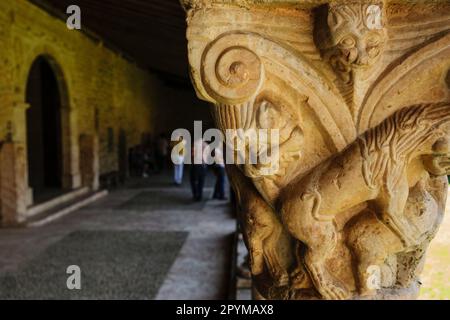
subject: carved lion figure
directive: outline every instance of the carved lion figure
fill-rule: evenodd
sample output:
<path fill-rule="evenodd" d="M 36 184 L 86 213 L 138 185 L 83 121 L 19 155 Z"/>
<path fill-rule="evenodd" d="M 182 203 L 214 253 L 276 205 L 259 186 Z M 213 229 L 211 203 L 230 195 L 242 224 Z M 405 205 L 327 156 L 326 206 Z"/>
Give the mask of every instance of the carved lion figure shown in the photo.
<path fill-rule="evenodd" d="M 274 211 L 260 195 L 252 183 L 237 167 L 231 166 L 227 166 L 227 172 L 230 178 L 230 181 L 236 193 L 238 205 L 238 214 L 244 237 L 245 242 L 249 252 L 249 266 L 253 277 L 262 276 L 266 273 L 270 276 L 275 287 L 286 286 L 289 282 L 288 265 L 288 261 L 284 261 L 281 257 L 288 256 L 291 250 L 290 243 L 291 239 L 285 230 L 279 218 Z"/>
<path fill-rule="evenodd" d="M 266 270 L 273 281 L 275 287 L 287 286 L 289 281 L 288 267 L 289 263 L 283 257 L 289 256 L 291 239 L 287 233 L 273 207 L 274 200 L 278 194 L 281 182 L 286 172 L 301 156 L 300 152 L 303 142 L 303 134 L 296 117 L 269 100 L 266 96 L 262 96 L 254 102 L 235 106 L 220 106 L 215 109 L 215 116 L 220 128 L 225 131 L 231 129 L 242 133 L 242 136 L 237 136 L 243 143 L 243 149 L 234 149 L 234 143 L 228 146 L 227 152 L 241 153 L 244 162 L 235 167 L 227 165 L 227 170 L 233 187 L 237 195 L 239 206 L 238 210 L 246 244 L 249 251 L 250 268 L 253 276 L 263 276 Z M 259 129 L 270 131 L 275 129 L 279 135 L 277 141 L 276 150 L 272 150 L 271 140 L 266 143 L 248 140 L 246 134 L 253 131 L 257 133 Z M 254 147 L 257 154 L 264 153 L 271 153 L 270 158 L 277 162 L 276 167 L 272 170 L 273 161 L 265 164 L 249 162 L 248 152 Z M 272 172 L 268 176 L 267 172 Z"/>
<path fill-rule="evenodd" d="M 415 242 L 408 247 L 404 245 L 396 234 L 379 220 L 375 212 L 371 210 L 364 211 L 350 224 L 347 242 L 356 259 L 357 267 L 357 278 L 361 296 L 374 296 L 386 281 L 383 276 L 394 281 L 389 282 L 387 286 L 396 285 L 403 288 L 409 287 L 413 281 L 419 282 L 417 278 L 421 271 L 426 251 L 431 241 L 436 234 L 444 214 L 447 191 L 447 178 L 432 176 L 425 170 L 421 170 L 415 173 L 421 178 L 410 191 L 404 214 L 409 223 L 414 229 Z M 371 281 L 371 268 L 377 267 L 381 271 L 390 257 L 394 259 L 394 269 L 387 268 L 389 274 L 378 272 L 375 286 Z M 446 173 L 450 171 L 448 167 L 449 160 L 447 155 L 445 159 Z"/>
<path fill-rule="evenodd" d="M 400 240 L 404 247 L 412 247 L 417 244 L 415 230 L 404 213 L 409 195 L 409 189 L 415 185 L 417 181 L 412 185 L 408 178 L 408 170 L 417 163 L 426 162 L 443 155 L 436 153 L 436 143 L 440 143 L 443 137 L 447 138 L 450 133 L 450 103 L 418 105 L 402 109 L 376 127 L 368 131 L 342 152 L 321 164 L 304 177 L 293 181 L 282 192 L 278 201 L 282 220 L 291 235 L 306 246 L 302 261 L 298 261 L 299 266 L 304 264 L 315 288 L 325 299 L 344 299 L 350 296 L 349 289 L 326 269 L 326 260 L 333 255 L 338 239 L 342 236 L 337 232 L 336 219 L 358 205 L 365 204 L 376 212 L 377 216 Z M 432 174 L 436 167 L 424 165 L 424 169 Z M 442 170 L 441 175 L 447 173 Z"/>

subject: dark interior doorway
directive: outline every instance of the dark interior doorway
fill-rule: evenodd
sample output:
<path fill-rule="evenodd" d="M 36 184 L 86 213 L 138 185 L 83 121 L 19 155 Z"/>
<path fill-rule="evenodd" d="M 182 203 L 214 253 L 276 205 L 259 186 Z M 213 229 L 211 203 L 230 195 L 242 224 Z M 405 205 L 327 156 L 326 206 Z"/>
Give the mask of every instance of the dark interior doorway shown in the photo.
<path fill-rule="evenodd" d="M 59 193 L 62 189 L 62 173 L 63 169 L 62 142 L 62 132 L 61 95 L 58 88 L 58 84 L 56 76 L 49 62 L 43 57 L 39 57 L 32 65 L 27 83 L 26 100 L 30 106 L 27 111 L 26 117 L 27 127 L 27 143 L 28 171 L 29 185 L 33 190 L 34 202 L 40 202 Z"/>

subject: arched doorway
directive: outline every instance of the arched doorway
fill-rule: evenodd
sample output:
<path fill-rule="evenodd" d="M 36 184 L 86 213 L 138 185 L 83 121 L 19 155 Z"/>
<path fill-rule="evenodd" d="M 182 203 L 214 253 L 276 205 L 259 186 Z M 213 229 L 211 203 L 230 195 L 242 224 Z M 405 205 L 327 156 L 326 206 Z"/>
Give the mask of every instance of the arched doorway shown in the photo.
<path fill-rule="evenodd" d="M 32 65 L 29 73 L 26 90 L 26 101 L 29 105 L 26 116 L 27 142 L 28 172 L 28 177 L 29 185 L 33 192 L 34 203 L 44 201 L 57 195 L 63 190 L 63 142 L 62 97 L 58 83 L 58 79 L 49 60 L 45 57 L 41 56 L 36 59 Z"/>

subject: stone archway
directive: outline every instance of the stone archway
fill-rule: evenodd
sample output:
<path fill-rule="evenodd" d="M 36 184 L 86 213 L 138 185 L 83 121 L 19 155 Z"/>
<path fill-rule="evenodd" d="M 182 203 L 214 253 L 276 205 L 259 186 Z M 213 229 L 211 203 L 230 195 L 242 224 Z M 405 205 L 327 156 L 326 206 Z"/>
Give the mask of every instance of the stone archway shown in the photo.
<path fill-rule="evenodd" d="M 26 85 L 26 101 L 29 106 L 26 113 L 28 179 L 29 187 L 33 189 L 34 203 L 44 201 L 73 188 L 71 181 L 70 132 L 69 110 L 66 84 L 61 70 L 53 58 L 47 55 L 40 55 L 35 59 L 30 68 Z"/>

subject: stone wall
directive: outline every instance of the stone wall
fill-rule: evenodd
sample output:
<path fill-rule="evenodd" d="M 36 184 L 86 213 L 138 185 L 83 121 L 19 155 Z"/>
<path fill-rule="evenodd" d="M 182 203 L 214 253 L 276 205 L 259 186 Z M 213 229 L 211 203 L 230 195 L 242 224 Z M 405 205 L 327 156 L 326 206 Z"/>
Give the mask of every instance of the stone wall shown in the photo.
<path fill-rule="evenodd" d="M 26 111 L 28 107 L 26 100 L 26 86 L 31 66 L 38 57 L 44 57 L 51 66 L 57 78 L 61 99 L 63 135 L 63 155 L 64 187 L 77 188 L 89 181 L 89 186 L 96 188 L 98 184 L 98 175 L 118 170 L 119 135 L 125 136 L 127 149 L 140 143 L 144 135 L 150 134 L 154 136 L 162 131 L 169 132 L 173 129 L 191 123 L 190 118 L 198 115 L 190 111 L 188 116 L 178 111 L 192 110 L 197 101 L 192 91 L 169 87 L 159 77 L 141 68 L 104 45 L 102 41 L 89 36 L 85 32 L 68 30 L 64 21 L 52 15 L 24 0 L 0 1 L 0 142 L 8 142 L 8 150 L 1 151 L 4 159 L 13 160 L 24 156 L 15 154 L 13 150 L 22 150 L 26 153 Z M 1 207 L 6 208 L 16 216 L 11 219 L 22 220 L 19 216 L 25 216 L 26 206 L 32 203 L 31 190 L 22 191 L 9 189 L 4 191 L 12 195 L 8 201 L 2 193 Z M 11 174 L 4 165 L 3 185 L 14 186 L 28 186 L 26 155 L 22 166 L 14 168 L 14 177 L 12 181 L 5 181 Z M 208 109 L 197 106 L 199 117 L 208 117 Z M 91 159 L 79 160 L 87 154 Z M 80 172 L 83 170 L 97 170 L 97 172 Z M 113 144 L 111 149 L 111 136 Z"/>
<path fill-rule="evenodd" d="M 152 103 L 148 90 L 151 80 L 149 74 L 97 42 L 78 31 L 69 31 L 64 23 L 25 1 L 0 2 L 0 75 L 0 102 L 2 109 L 0 116 L 0 137 L 4 138 L 11 132 L 13 141 L 24 141 L 24 121 L 15 121 L 12 109 L 24 102 L 28 72 L 34 60 L 39 56 L 44 55 L 58 68 L 61 84 L 68 91 L 63 93 L 69 111 L 70 141 L 71 145 L 72 161 L 76 162 L 78 138 L 80 134 L 94 134 L 98 132 L 100 143 L 100 160 L 102 173 L 117 169 L 117 152 L 108 151 L 106 140 L 108 128 L 112 128 L 116 137 L 120 129 L 126 130 L 129 145 L 138 144 L 142 133 L 151 131 Z M 98 116 L 98 127 L 95 126 L 96 112 Z"/>
<path fill-rule="evenodd" d="M 70 129 L 72 152 L 76 153 L 78 137 L 81 134 L 92 134 L 98 131 L 100 143 L 100 163 L 103 172 L 113 171 L 117 166 L 117 152 L 107 152 L 107 129 L 112 127 L 116 136 L 121 128 L 127 132 L 129 144 L 139 143 L 141 134 L 151 130 L 152 105 L 148 90 L 151 79 L 147 73 L 103 46 L 101 42 L 94 41 L 79 31 L 69 31 L 64 23 L 25 1 L 20 0 L 0 3 L 0 41 L 2 48 L 0 52 L 1 69 L 0 88 L 1 104 L 8 108 L 24 101 L 28 73 L 31 65 L 38 56 L 45 55 L 59 68 L 61 77 L 67 89 L 65 93 L 70 115 Z M 0 133 L 3 137 L 8 133 L 7 125 L 11 118 L 11 112 L 2 112 L 0 119 Z M 24 123 L 13 122 L 12 126 L 13 139 L 21 141 Z M 98 129 L 95 125 L 96 111 L 98 115 Z"/>

